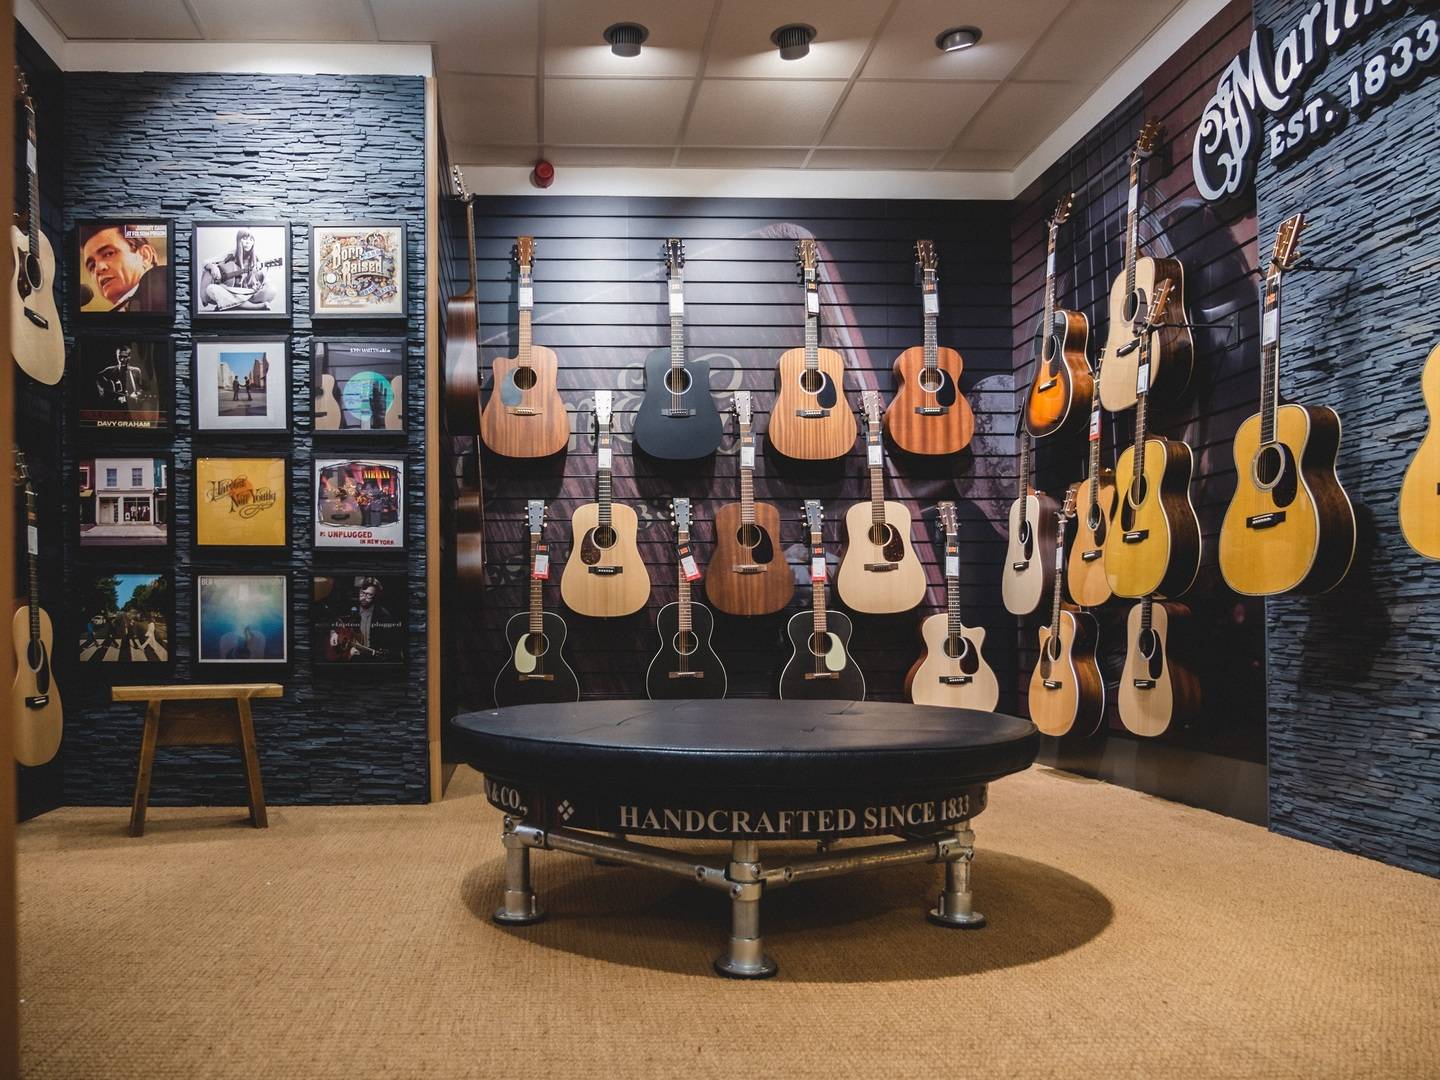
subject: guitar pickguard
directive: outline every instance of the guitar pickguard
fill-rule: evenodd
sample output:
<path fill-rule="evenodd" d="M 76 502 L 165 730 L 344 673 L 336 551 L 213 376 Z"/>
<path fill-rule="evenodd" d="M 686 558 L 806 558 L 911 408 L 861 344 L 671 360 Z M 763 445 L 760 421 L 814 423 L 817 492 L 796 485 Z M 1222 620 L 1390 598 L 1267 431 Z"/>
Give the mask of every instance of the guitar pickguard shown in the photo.
<path fill-rule="evenodd" d="M 522 634 L 516 644 L 514 652 L 514 665 L 517 672 L 521 674 L 528 674 L 534 671 L 537 665 L 535 656 L 527 646 L 528 634 Z"/>
<path fill-rule="evenodd" d="M 591 529 L 586 531 L 581 542 L 581 550 L 580 555 L 582 563 L 588 566 L 598 565 L 602 555 L 602 550 L 595 542 L 594 536 L 595 530 Z"/>
<path fill-rule="evenodd" d="M 775 553 L 773 541 L 768 531 L 759 525 L 752 526 L 758 534 L 758 541 L 753 547 L 746 549 L 751 563 L 764 566 L 769 565 L 774 559 Z"/>
<path fill-rule="evenodd" d="M 500 387 L 500 395 L 502 404 L 507 407 L 516 407 L 522 403 L 525 391 L 516 384 L 516 374 L 519 368 L 512 368 L 506 375 Z"/>
<path fill-rule="evenodd" d="M 957 395 L 956 384 L 948 372 L 943 369 L 936 369 L 942 383 L 934 393 L 936 404 L 948 407 L 954 405 Z"/>
<path fill-rule="evenodd" d="M 838 397 L 835 384 L 829 375 L 822 370 L 817 372 L 823 380 L 821 387 L 814 396 L 819 406 L 826 409 L 835 407 Z"/>
<path fill-rule="evenodd" d="M 884 560 L 889 563 L 898 563 L 904 558 L 904 541 L 898 530 L 893 526 L 887 523 L 885 527 L 887 532 L 887 538 L 882 550 Z"/>
<path fill-rule="evenodd" d="M 833 632 L 827 632 L 828 644 L 824 659 L 827 670 L 834 672 L 842 671 L 848 662 L 844 645 L 838 635 Z"/>

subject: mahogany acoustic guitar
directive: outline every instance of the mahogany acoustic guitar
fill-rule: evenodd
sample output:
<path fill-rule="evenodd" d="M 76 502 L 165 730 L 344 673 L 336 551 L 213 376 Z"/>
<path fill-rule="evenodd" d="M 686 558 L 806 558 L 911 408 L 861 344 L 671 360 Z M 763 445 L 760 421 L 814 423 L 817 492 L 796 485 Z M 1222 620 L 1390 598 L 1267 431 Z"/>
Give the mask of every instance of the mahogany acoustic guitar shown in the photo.
<path fill-rule="evenodd" d="M 844 395 L 844 359 L 836 350 L 819 348 L 818 248 L 813 238 L 797 241 L 797 254 L 805 299 L 805 347 L 782 353 L 777 368 L 777 394 L 770 416 L 768 438 L 775 450 L 789 458 L 801 460 L 834 460 L 850 452 L 857 436 L 857 424 Z"/>
<path fill-rule="evenodd" d="M 1225 580 L 1234 591 L 1248 595 L 1269 595 L 1291 591 L 1324 592 L 1336 586 L 1348 572 L 1355 552 L 1356 530 L 1354 511 L 1335 471 L 1341 432 L 1340 418 L 1331 407 L 1281 404 L 1278 391 L 1280 344 L 1280 291 L 1283 272 L 1293 266 L 1304 218 L 1298 213 L 1280 225 L 1266 278 L 1262 313 L 1261 411 L 1243 421 L 1232 444 L 1238 484 L 1221 525 L 1218 560 Z"/>
<path fill-rule="evenodd" d="M 1100 466 L 1102 432 L 1100 395 L 1093 395 L 1090 414 L 1088 467 L 1085 479 L 1071 486 L 1077 506 L 1077 530 L 1068 557 L 1067 570 L 1070 593 L 1076 603 L 1086 608 L 1103 605 L 1113 595 L 1104 567 L 1104 546 L 1117 498 L 1113 469 Z M 1104 372 L 1104 358 L 1102 354 L 1100 371 Z"/>
<path fill-rule="evenodd" d="M 657 616 L 658 649 L 648 668 L 646 678 L 647 694 L 650 699 L 717 699 L 726 697 L 727 682 L 726 671 L 712 645 L 714 617 L 708 608 L 692 599 L 692 584 L 702 577 L 690 542 L 691 506 L 689 498 L 673 498 L 672 519 L 676 531 L 677 549 L 677 600 L 662 607 Z"/>
<path fill-rule="evenodd" d="M 515 705 L 579 701 L 579 681 L 563 655 L 568 629 L 560 614 L 543 609 L 543 588 L 550 575 L 549 550 L 543 539 L 546 509 L 543 500 L 529 500 L 527 507 L 527 520 L 530 542 L 528 611 L 516 613 L 507 622 L 505 633 L 510 656 L 495 680 L 493 693 L 497 708 Z"/>
<path fill-rule="evenodd" d="M 26 124 L 24 199 L 17 214 L 19 225 L 12 225 L 12 258 L 11 335 L 12 356 L 19 367 L 34 380 L 47 385 L 57 384 L 64 375 L 65 351 L 61 325 L 55 298 L 55 257 L 51 243 L 40 227 L 41 208 L 37 170 L 38 150 L 35 107 L 22 72 L 16 67 L 16 94 L 25 110 Z"/>
<path fill-rule="evenodd" d="M 9 722 L 13 725 L 16 759 L 21 765 L 36 766 L 49 762 L 58 751 L 63 733 L 63 707 L 51 664 L 53 649 L 53 629 L 50 615 L 39 605 L 39 544 L 37 499 L 23 454 L 16 450 L 15 465 L 25 498 L 27 527 L 28 603 L 16 610 L 12 622 L 12 639 L 16 661 L 16 675 L 12 688 Z"/>
<path fill-rule="evenodd" d="M 1072 609 L 1062 604 L 1064 568 L 1064 542 L 1067 519 L 1075 513 L 1073 496 L 1067 494 L 1065 505 L 1056 515 L 1055 572 L 1050 623 L 1039 630 L 1040 656 L 1029 685 L 1028 700 L 1031 720 L 1042 733 L 1053 736 L 1089 737 L 1097 733 L 1102 726 L 1105 698 L 1104 683 L 1094 654 L 1098 635 L 1094 617 L 1085 611 Z"/>
<path fill-rule="evenodd" d="M 1127 621 L 1127 651 L 1118 694 L 1118 712 L 1124 728 L 1139 736 L 1152 737 L 1189 722 L 1198 712 L 1201 699 L 1200 683 L 1188 667 L 1176 662 L 1169 645 L 1169 629 L 1189 615 L 1185 605 L 1170 602 L 1157 602 L 1146 596 L 1131 609 Z"/>
<path fill-rule="evenodd" d="M 1047 225 L 1047 249 L 1044 300 L 1041 320 L 1032 352 L 1034 372 L 1024 413 L 1026 430 L 1035 438 L 1053 435 L 1082 420 L 1088 414 L 1095 385 L 1087 356 L 1089 327 L 1088 319 L 1083 313 L 1057 307 L 1055 277 L 1058 229 L 1068 218 L 1073 202 L 1073 193 L 1061 199 Z"/>
<path fill-rule="evenodd" d="M 896 446 L 907 453 L 922 455 L 943 455 L 956 453 L 968 445 L 973 437 L 974 419 L 972 408 L 958 387 L 964 360 L 955 349 L 938 347 L 938 295 L 937 260 L 932 240 L 918 240 L 915 246 L 922 301 L 923 345 L 905 350 L 896 360 L 893 368 L 899 389 L 884 416 L 885 430 Z"/>
<path fill-rule="evenodd" d="M 558 357 L 551 349 L 533 344 L 532 325 L 534 294 L 532 274 L 535 248 L 533 237 L 517 237 L 514 255 L 518 270 L 518 355 L 494 360 L 492 390 L 480 416 L 480 434 L 486 446 L 499 455 L 518 458 L 543 458 L 564 450 L 570 437 L 569 415 L 557 388 Z"/>
<path fill-rule="evenodd" d="M 826 597 L 827 564 L 823 539 L 823 513 L 819 500 L 805 500 L 805 518 L 810 544 L 810 574 L 812 594 L 810 609 L 793 615 L 787 625 L 787 633 L 792 649 L 792 654 L 781 674 L 778 696 L 782 699 L 864 700 L 866 690 L 864 678 L 849 652 L 853 628 L 848 616 L 840 612 L 827 610 Z"/>
<path fill-rule="evenodd" d="M 1422 375 L 1422 392 L 1430 419 L 1428 431 L 1406 472 L 1400 495 L 1399 512 L 1402 533 L 1414 550 L 1426 558 L 1440 559 L 1440 344 L 1429 353 Z"/>
<path fill-rule="evenodd" d="M 1050 496 L 1033 488 L 1031 484 L 1031 461 L 1032 443 L 1029 435 L 1022 431 L 1017 435 L 1020 446 L 1018 477 L 1018 495 L 1009 508 L 1007 544 L 1002 574 L 1002 596 L 1006 610 L 1015 615 L 1028 615 L 1038 609 L 1053 580 L 1048 554 L 1054 539 L 1050 532 L 1057 505 Z"/>

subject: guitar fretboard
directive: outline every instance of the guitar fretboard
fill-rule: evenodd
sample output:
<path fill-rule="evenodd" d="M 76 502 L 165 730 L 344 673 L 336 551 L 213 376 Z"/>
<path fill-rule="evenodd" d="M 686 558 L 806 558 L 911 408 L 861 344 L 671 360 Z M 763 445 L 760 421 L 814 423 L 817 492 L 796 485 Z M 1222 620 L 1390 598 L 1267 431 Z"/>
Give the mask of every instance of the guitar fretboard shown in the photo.
<path fill-rule="evenodd" d="M 543 580 L 535 576 L 534 569 L 541 544 L 541 534 L 531 532 L 530 553 L 531 572 L 529 586 L 529 629 L 531 633 L 541 633 L 543 629 Z"/>
<path fill-rule="evenodd" d="M 1267 277 L 1263 303 L 1262 328 L 1261 373 L 1262 377 L 1260 411 L 1261 419 L 1261 444 L 1266 445 L 1275 439 L 1275 420 L 1278 407 L 1278 382 L 1280 335 L 1280 272 L 1273 271 Z"/>
<path fill-rule="evenodd" d="M 1133 155 L 1131 161 L 1129 172 L 1127 222 L 1125 244 L 1125 275 L 1127 296 L 1133 295 L 1136 288 L 1136 261 L 1138 253 L 1138 206 L 1140 162 L 1138 155 Z"/>
<path fill-rule="evenodd" d="M 1055 304 L 1055 274 L 1054 269 L 1056 257 L 1058 226 L 1052 222 L 1047 231 L 1047 265 L 1041 332 L 1041 360 L 1050 361 L 1053 375 L 1054 349 L 1052 345 Z"/>
<path fill-rule="evenodd" d="M 32 645 L 38 645 L 40 638 L 40 607 L 37 544 L 31 543 L 30 537 L 38 534 L 38 513 L 36 496 L 27 483 L 26 492 L 27 534 L 27 564 L 28 572 L 29 632 Z"/>
<path fill-rule="evenodd" d="M 533 283 L 529 266 L 520 268 L 519 283 L 522 298 L 529 292 L 532 299 L 532 305 L 526 305 L 522 300 L 518 312 L 518 336 L 517 365 L 523 367 L 529 367 L 532 363 L 532 327 L 533 305 Z"/>
<path fill-rule="evenodd" d="M 923 315 L 924 332 L 923 339 L 923 348 L 924 366 L 932 371 L 938 368 L 938 335 L 937 331 L 938 313 L 926 310 Z M 926 295 L 937 295 L 934 271 L 925 271 L 922 286 L 922 302 Z"/>
<path fill-rule="evenodd" d="M 808 370 L 818 370 L 818 333 L 819 319 L 818 310 L 812 310 L 812 293 L 818 300 L 818 289 L 815 281 L 807 281 L 806 286 L 805 358 L 805 365 Z"/>
<path fill-rule="evenodd" d="M 749 447 L 753 453 L 754 447 L 754 438 L 750 424 L 741 424 L 740 446 L 742 450 L 740 469 L 740 490 L 741 522 L 745 525 L 753 525 L 755 521 L 755 504 L 754 495 L 753 466 L 745 464 L 744 459 L 745 448 Z"/>
<path fill-rule="evenodd" d="M 954 641 L 960 636 L 963 628 L 960 604 L 960 591 L 958 569 L 958 544 L 951 539 L 946 546 L 947 565 L 952 558 L 956 560 L 956 573 L 946 573 L 947 605 L 947 628 L 949 637 Z"/>
<path fill-rule="evenodd" d="M 598 522 L 599 527 L 607 528 L 611 526 L 612 468 L 605 463 L 612 451 L 612 439 L 609 420 L 600 425 L 597 448 L 597 488 Z"/>
<path fill-rule="evenodd" d="M 1029 434 L 1022 430 L 1019 435 L 1020 447 L 1020 453 L 1018 475 L 1018 497 L 1021 501 L 1022 507 L 1030 489 L 1031 457 L 1031 442 Z"/>

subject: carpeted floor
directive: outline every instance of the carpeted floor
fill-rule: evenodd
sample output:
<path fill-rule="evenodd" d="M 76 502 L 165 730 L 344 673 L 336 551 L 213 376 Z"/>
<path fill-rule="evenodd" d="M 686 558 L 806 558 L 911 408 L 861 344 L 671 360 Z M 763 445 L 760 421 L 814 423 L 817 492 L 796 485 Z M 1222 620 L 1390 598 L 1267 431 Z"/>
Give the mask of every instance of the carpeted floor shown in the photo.
<path fill-rule="evenodd" d="M 268 831 L 252 831 L 234 808 L 152 809 L 145 838 L 126 838 L 127 809 L 67 809 L 20 827 L 23 1075 L 56 1078 L 283 1077 L 307 1080 L 484 1076 L 517 1078 L 806 1076 L 1415 1077 L 1440 1075 L 1440 882 L 1275 836 L 1249 825 L 1039 768 L 993 786 L 990 809 L 976 821 L 975 895 L 991 926 L 971 934 L 937 929 L 922 919 L 940 877 L 929 865 L 799 885 L 765 900 L 767 947 L 782 971 L 769 983 L 730 983 L 709 974 L 726 929 L 725 897 L 670 878 L 546 852 L 536 855 L 537 887 L 552 919 L 531 929 L 501 930 L 487 921 L 501 885 L 500 817 L 484 803 L 477 775 L 462 769 L 441 806 L 369 808 L 271 808 Z"/>

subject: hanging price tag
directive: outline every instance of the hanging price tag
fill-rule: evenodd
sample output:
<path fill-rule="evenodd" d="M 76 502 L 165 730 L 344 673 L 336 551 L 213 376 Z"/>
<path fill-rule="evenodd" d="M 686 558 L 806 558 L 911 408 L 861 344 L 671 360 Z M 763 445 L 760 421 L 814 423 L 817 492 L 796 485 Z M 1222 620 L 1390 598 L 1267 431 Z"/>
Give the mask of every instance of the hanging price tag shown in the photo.
<path fill-rule="evenodd" d="M 539 544 L 536 549 L 532 569 L 532 578 L 539 580 L 548 580 L 549 574 L 549 565 L 548 544 Z"/>
<path fill-rule="evenodd" d="M 1278 339 L 1279 310 L 1278 307 L 1267 310 L 1264 314 L 1262 324 L 1262 346 L 1268 346 L 1275 344 Z"/>
<path fill-rule="evenodd" d="M 823 547 L 812 547 L 811 570 L 811 582 L 822 583 L 827 580 L 827 565 Z"/>
<path fill-rule="evenodd" d="M 38 528 L 32 525 L 27 527 L 27 539 L 28 551 L 30 555 L 38 555 Z"/>
<path fill-rule="evenodd" d="M 689 544 L 679 547 L 679 561 L 681 569 L 687 581 L 693 582 L 701 579 L 701 574 Z"/>
<path fill-rule="evenodd" d="M 867 444 L 868 465 L 871 467 L 883 466 L 883 449 L 880 443 L 874 442 Z"/>
<path fill-rule="evenodd" d="M 959 560 L 958 553 L 953 553 L 947 552 L 945 559 L 945 568 L 944 572 L 947 577 L 954 577 L 959 575 Z"/>
<path fill-rule="evenodd" d="M 669 306 L 671 318 L 683 315 L 684 307 L 684 299 L 683 292 L 678 289 L 672 289 L 669 293 Z"/>
<path fill-rule="evenodd" d="M 753 444 L 740 446 L 740 463 L 743 468 L 755 468 L 755 448 Z"/>
<path fill-rule="evenodd" d="M 1064 561 L 1064 553 L 1063 544 L 1057 544 L 1055 563 L 1055 571 L 1058 575 L 1063 573 Z"/>
<path fill-rule="evenodd" d="M 33 171 L 38 169 L 37 151 L 36 146 L 33 142 L 27 142 L 26 151 L 26 160 L 28 168 Z"/>
<path fill-rule="evenodd" d="M 1150 366 L 1148 362 L 1140 365 L 1137 369 L 1136 391 L 1137 395 L 1143 394 L 1147 393 L 1149 388 Z"/>
<path fill-rule="evenodd" d="M 523 285 L 519 287 L 518 300 L 519 309 L 526 310 L 533 309 L 534 303 L 533 285 Z"/>
<path fill-rule="evenodd" d="M 818 290 L 811 288 L 806 290 L 806 304 L 808 313 L 814 315 L 818 315 L 819 311 L 819 305 Z"/>
<path fill-rule="evenodd" d="M 1096 441 L 1100 440 L 1101 422 L 1100 410 L 1094 409 L 1091 414 L 1089 433 L 1089 441 Z"/>
<path fill-rule="evenodd" d="M 601 470 L 610 470 L 612 467 L 612 450 L 608 447 L 601 447 L 597 453 L 597 467 Z"/>
<path fill-rule="evenodd" d="M 1128 212 L 1132 215 L 1136 213 L 1138 206 L 1139 190 L 1138 185 L 1133 185 L 1129 188 L 1128 201 Z"/>
<path fill-rule="evenodd" d="M 938 314 L 938 292 L 934 290 L 930 290 L 923 293 L 923 313 L 927 315 L 933 315 Z"/>

